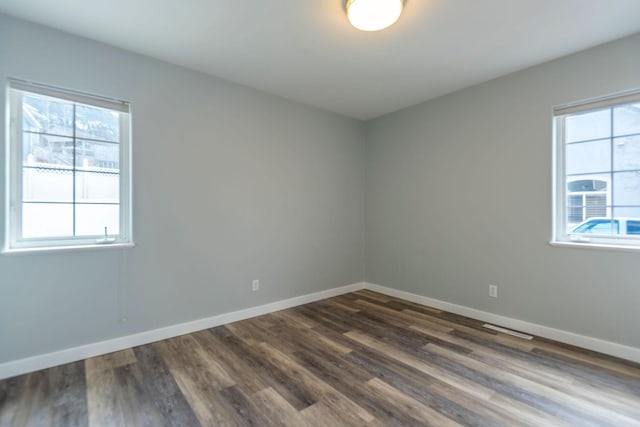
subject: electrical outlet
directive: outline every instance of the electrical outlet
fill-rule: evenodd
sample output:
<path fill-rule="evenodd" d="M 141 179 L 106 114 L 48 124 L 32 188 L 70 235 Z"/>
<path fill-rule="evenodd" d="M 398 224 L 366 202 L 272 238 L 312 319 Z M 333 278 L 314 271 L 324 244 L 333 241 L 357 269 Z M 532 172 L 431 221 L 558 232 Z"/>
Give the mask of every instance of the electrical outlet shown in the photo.
<path fill-rule="evenodd" d="M 259 280 L 258 281 L 257 279 L 252 281 L 252 291 L 258 291 L 260 287 Z"/>
<path fill-rule="evenodd" d="M 495 298 L 497 298 L 497 285 L 489 285 L 489 296 Z"/>

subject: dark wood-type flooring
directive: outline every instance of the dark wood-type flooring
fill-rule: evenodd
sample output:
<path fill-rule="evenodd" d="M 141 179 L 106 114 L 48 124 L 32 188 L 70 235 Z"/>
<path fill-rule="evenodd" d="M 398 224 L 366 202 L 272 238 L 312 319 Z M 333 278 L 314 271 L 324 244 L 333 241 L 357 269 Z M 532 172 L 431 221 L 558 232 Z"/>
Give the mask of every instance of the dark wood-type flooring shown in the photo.
<path fill-rule="evenodd" d="M 544 339 L 525 340 L 487 330 L 478 321 L 368 291 L 360 291 L 287 310 L 5 380 L 0 382 L 0 426 L 236 426 L 352 426 L 412 425 L 527 426 L 640 426 L 640 365 Z"/>

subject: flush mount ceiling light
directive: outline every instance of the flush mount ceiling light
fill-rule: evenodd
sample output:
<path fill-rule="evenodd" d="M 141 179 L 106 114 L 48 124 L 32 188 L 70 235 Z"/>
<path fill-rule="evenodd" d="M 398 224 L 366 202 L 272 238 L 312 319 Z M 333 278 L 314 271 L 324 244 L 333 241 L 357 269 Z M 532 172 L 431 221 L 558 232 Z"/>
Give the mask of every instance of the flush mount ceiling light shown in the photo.
<path fill-rule="evenodd" d="M 346 0 L 346 9 L 349 20 L 355 28 L 365 31 L 377 31 L 388 27 L 394 23 L 399 17 L 403 8 L 404 0 Z"/>

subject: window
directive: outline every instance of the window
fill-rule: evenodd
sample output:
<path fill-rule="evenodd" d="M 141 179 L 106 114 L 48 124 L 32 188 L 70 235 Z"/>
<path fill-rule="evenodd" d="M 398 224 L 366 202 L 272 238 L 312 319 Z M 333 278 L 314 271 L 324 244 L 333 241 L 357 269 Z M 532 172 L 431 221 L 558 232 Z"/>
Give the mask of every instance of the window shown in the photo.
<path fill-rule="evenodd" d="M 640 176 L 640 92 L 634 92 L 561 107 L 554 109 L 556 162 L 554 213 L 554 242 L 576 242 L 595 245 L 609 245 L 640 248 Z"/>
<path fill-rule="evenodd" d="M 11 80 L 8 90 L 10 114 L 8 168 L 7 236 L 5 246 L 6 251 L 106 244 L 131 244 L 130 186 L 129 105 L 125 103 Z"/>

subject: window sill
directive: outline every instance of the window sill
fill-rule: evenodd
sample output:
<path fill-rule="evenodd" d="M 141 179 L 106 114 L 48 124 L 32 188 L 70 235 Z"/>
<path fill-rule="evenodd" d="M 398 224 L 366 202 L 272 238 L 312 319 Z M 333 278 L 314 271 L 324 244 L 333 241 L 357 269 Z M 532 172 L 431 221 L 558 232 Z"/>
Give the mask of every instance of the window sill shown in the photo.
<path fill-rule="evenodd" d="M 617 251 L 628 252 L 633 252 L 637 253 L 640 252 L 640 246 L 631 246 L 599 243 L 587 242 L 584 243 L 576 242 L 554 241 L 550 241 L 549 244 L 555 247 L 560 247 L 579 248 L 595 250 Z"/>
<path fill-rule="evenodd" d="M 131 248 L 135 247 L 135 243 L 113 243 L 109 244 L 93 244 L 73 246 L 38 247 L 32 248 L 20 248 L 4 249 L 2 252 L 3 255 L 22 255 L 46 253 L 82 252 L 84 251 L 101 250 L 118 249 Z"/>

